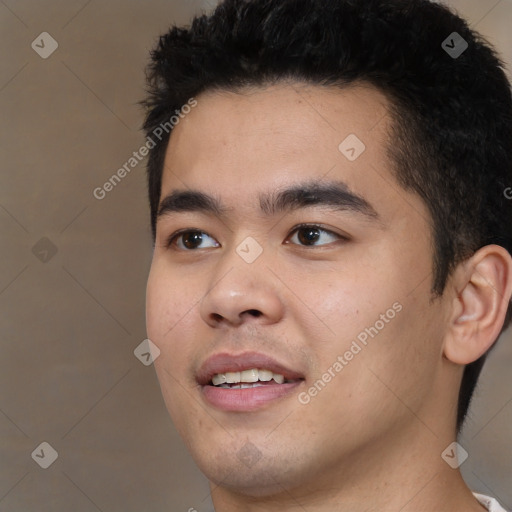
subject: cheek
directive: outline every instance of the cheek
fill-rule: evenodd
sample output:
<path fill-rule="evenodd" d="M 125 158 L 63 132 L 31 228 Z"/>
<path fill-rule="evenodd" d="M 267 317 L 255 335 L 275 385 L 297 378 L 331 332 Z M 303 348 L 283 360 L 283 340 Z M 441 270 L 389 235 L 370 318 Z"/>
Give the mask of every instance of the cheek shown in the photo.
<path fill-rule="evenodd" d="M 396 299 L 391 308 L 389 304 L 383 304 L 381 310 L 375 310 L 374 314 L 355 337 L 356 340 L 363 335 L 365 341 L 361 353 L 357 356 L 361 366 L 366 368 L 366 376 L 363 386 L 373 397 L 375 407 L 385 404 L 390 407 L 395 407 L 407 416 L 407 410 L 418 411 L 428 398 L 429 391 L 439 365 L 441 340 L 439 322 L 436 318 L 436 308 L 428 305 L 429 289 L 424 287 L 417 295 L 404 293 L 392 295 L 390 300 Z"/>
<path fill-rule="evenodd" d="M 172 353 L 172 360 L 176 360 L 175 355 L 184 360 L 186 343 L 186 332 L 192 328 L 191 324 L 201 299 L 200 291 L 194 286 L 194 282 L 179 275 L 159 262 L 153 262 L 149 276 L 146 291 L 146 323 L 148 336 L 159 348 L 163 354 Z"/>
<path fill-rule="evenodd" d="M 352 267 L 350 272 L 340 269 L 295 281 L 294 290 L 301 301 L 296 303 L 306 311 L 311 321 L 302 323 L 310 349 L 316 361 L 315 370 L 321 374 L 331 368 L 339 355 L 344 357 L 350 367 L 365 365 L 373 369 L 387 381 L 393 381 L 396 375 L 402 375 L 401 382 L 414 380 L 418 367 L 424 356 L 431 359 L 435 356 L 435 348 L 426 344 L 424 340 L 432 336 L 432 313 L 429 309 L 428 302 L 429 291 L 426 284 L 416 289 L 414 294 L 410 293 L 413 288 L 393 267 L 382 265 L 375 267 L 366 264 L 363 269 Z M 357 386 L 357 372 L 351 377 L 356 378 L 353 384 Z M 387 273 L 382 272 L 382 268 L 387 268 Z M 369 377 L 375 379 L 370 372 Z"/>
<path fill-rule="evenodd" d="M 190 285 L 185 286 L 184 279 L 178 275 L 168 266 L 161 264 L 165 262 L 154 260 L 148 279 L 146 293 L 146 324 L 148 337 L 160 350 L 160 355 L 154 362 L 163 397 L 169 412 L 179 431 L 184 435 L 186 426 L 182 424 L 185 420 L 181 419 L 180 411 L 192 408 L 188 402 L 188 394 L 185 390 L 194 385 L 187 376 L 187 370 L 191 357 L 190 352 L 192 345 L 187 338 L 187 334 L 190 330 L 194 311 L 198 307 L 197 300 Z"/>
<path fill-rule="evenodd" d="M 292 301 L 297 309 L 294 313 L 295 318 L 301 318 L 304 328 L 309 330 L 307 338 L 322 336 L 334 352 L 343 347 L 343 343 L 366 326 L 372 318 L 374 323 L 378 316 L 379 310 L 385 305 L 384 312 L 393 302 L 386 293 L 382 293 L 383 288 L 379 283 L 379 277 L 367 265 L 361 273 L 354 265 L 350 269 L 341 266 L 322 271 L 316 271 L 294 279 L 291 288 L 298 300 Z M 319 346 L 315 342 L 314 349 L 317 353 Z M 372 287 L 366 281 L 370 279 L 371 274 Z M 311 319 L 307 323 L 304 319 Z M 381 290 L 380 294 L 375 292 Z"/>

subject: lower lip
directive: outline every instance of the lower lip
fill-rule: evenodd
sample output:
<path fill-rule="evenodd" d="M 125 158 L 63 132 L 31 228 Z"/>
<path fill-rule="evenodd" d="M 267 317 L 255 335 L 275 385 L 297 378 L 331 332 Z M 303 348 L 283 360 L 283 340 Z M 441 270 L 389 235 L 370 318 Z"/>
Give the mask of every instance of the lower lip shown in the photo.
<path fill-rule="evenodd" d="M 209 404 L 219 409 L 227 411 L 251 411 L 256 410 L 272 402 L 291 394 L 296 387 L 300 385 L 302 381 L 298 381 L 287 383 L 266 385 L 252 388 L 238 389 L 230 389 L 217 387 L 210 385 L 202 386 L 202 392 L 205 399 Z"/>

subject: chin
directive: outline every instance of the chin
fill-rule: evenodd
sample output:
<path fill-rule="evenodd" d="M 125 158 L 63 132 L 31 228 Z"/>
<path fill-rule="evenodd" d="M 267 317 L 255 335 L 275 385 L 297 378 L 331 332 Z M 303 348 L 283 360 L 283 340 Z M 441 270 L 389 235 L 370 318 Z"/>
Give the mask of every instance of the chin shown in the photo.
<path fill-rule="evenodd" d="M 257 470 L 246 468 L 243 470 L 230 468 L 232 472 L 226 471 L 224 478 L 219 478 L 219 472 L 204 473 L 210 482 L 215 485 L 231 491 L 233 493 L 256 498 L 267 497 L 282 493 L 287 487 L 286 483 L 280 480 L 279 474 L 274 475 L 265 469 Z"/>
<path fill-rule="evenodd" d="M 207 452 L 206 457 L 196 456 L 197 454 L 192 453 L 194 459 L 202 472 L 211 483 L 235 493 L 250 497 L 264 497 L 279 494 L 301 484 L 300 472 L 296 461 L 289 460 L 284 454 L 274 452 L 270 460 L 263 455 L 258 459 L 254 457 L 251 461 L 251 452 L 247 450 L 228 454 L 226 450 L 219 450 L 215 454 L 211 451 Z"/>

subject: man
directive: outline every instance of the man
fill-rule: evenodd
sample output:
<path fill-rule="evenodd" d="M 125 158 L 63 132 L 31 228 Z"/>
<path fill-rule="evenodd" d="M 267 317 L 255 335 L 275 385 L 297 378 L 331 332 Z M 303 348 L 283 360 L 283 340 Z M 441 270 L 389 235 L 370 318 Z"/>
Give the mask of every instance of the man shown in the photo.
<path fill-rule="evenodd" d="M 423 512 L 503 510 L 494 499 L 472 494 L 462 479 L 456 463 L 456 435 L 462 424 L 484 359 L 506 324 L 512 289 L 512 204 L 504 191 L 512 182 L 512 102 L 509 84 L 493 51 L 460 19 L 443 6 L 424 0 L 226 0 L 209 16 L 196 17 L 189 29 L 172 27 L 152 54 L 145 131 L 155 143 L 148 165 L 151 217 L 155 246 L 147 293 L 147 335 L 161 352 L 155 363 L 165 403 L 181 436 L 210 483 L 215 511 L 370 511 Z"/>

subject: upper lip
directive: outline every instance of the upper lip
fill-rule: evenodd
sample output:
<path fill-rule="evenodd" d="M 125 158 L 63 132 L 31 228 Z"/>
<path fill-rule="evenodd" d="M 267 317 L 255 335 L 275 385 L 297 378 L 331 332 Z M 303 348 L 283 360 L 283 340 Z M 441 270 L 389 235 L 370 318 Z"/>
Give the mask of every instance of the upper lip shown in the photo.
<path fill-rule="evenodd" d="M 238 354 L 232 354 L 225 352 L 221 352 L 208 357 L 199 368 L 196 376 L 198 384 L 205 385 L 209 384 L 213 376 L 220 373 L 234 372 L 257 368 L 270 370 L 274 373 L 283 375 L 286 380 L 304 379 L 304 376 L 298 372 L 289 368 L 278 362 L 270 356 L 261 353 L 253 352 L 246 352 Z"/>

